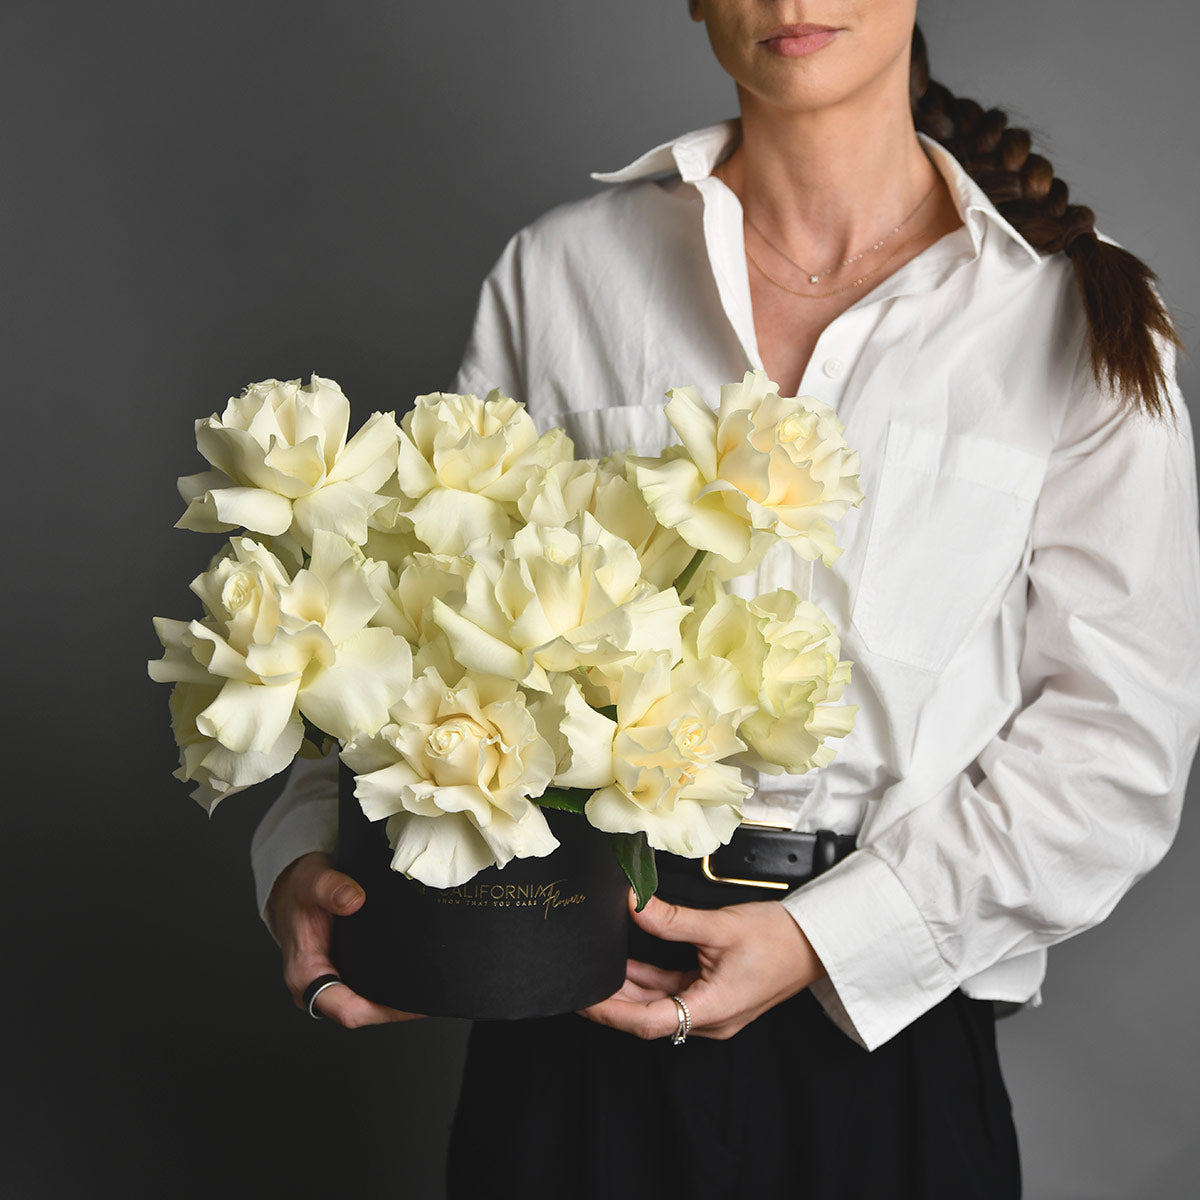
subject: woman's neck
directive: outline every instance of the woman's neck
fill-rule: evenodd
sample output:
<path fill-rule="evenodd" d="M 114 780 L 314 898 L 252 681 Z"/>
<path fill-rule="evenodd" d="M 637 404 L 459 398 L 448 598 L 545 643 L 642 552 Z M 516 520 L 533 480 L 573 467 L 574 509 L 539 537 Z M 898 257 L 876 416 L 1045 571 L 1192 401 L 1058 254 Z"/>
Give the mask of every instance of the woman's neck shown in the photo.
<path fill-rule="evenodd" d="M 749 220 L 799 260 L 819 264 L 835 262 L 861 252 L 898 224 L 938 181 L 938 174 L 919 144 L 908 105 L 895 102 L 895 88 L 874 98 L 862 98 L 815 112 L 783 112 L 748 94 L 741 94 L 742 134 L 739 146 L 720 169 L 720 176 L 739 197 Z"/>

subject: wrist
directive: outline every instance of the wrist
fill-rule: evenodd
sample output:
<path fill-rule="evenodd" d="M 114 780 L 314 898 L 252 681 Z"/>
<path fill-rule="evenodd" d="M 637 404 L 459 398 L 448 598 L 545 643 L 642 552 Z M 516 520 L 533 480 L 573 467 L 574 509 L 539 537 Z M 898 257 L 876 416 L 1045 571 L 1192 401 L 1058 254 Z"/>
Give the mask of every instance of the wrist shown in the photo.
<path fill-rule="evenodd" d="M 828 972 L 800 923 L 785 905 L 779 904 L 785 913 L 799 943 L 799 955 L 802 973 L 805 980 L 803 987 L 807 987 L 817 982 L 828 978 Z"/>

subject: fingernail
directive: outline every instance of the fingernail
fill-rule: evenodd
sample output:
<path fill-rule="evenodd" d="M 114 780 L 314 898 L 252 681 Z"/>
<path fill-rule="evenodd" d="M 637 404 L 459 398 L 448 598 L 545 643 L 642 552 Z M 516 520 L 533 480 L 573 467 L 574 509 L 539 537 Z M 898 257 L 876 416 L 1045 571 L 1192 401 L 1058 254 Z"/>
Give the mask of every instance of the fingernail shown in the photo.
<path fill-rule="evenodd" d="M 344 884 L 335 890 L 332 899 L 336 907 L 341 908 L 345 907 L 357 900 L 360 894 L 359 889 L 350 884 Z"/>

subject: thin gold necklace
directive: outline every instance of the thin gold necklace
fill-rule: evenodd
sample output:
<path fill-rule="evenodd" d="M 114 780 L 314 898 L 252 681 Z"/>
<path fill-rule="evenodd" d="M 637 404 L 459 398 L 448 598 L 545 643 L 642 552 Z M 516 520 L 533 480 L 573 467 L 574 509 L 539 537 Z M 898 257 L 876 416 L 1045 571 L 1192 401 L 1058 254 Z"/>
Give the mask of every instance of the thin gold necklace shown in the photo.
<path fill-rule="evenodd" d="M 769 248 L 807 277 L 809 283 L 815 285 L 824 277 L 838 272 L 881 248 L 913 219 L 934 193 L 938 182 L 935 177 L 935 181 L 910 212 L 886 234 L 865 250 L 817 272 L 805 268 L 776 246 L 743 210 L 744 219 Z M 835 293 L 824 293 L 830 295 Z"/>
<path fill-rule="evenodd" d="M 889 256 L 862 276 L 848 284 L 819 294 L 797 291 L 771 276 L 751 254 L 748 248 L 745 250 L 746 258 L 769 283 L 782 290 L 803 299 L 814 300 L 822 300 L 856 288 L 878 273 L 900 254 L 917 240 L 922 230 L 895 248 Z"/>

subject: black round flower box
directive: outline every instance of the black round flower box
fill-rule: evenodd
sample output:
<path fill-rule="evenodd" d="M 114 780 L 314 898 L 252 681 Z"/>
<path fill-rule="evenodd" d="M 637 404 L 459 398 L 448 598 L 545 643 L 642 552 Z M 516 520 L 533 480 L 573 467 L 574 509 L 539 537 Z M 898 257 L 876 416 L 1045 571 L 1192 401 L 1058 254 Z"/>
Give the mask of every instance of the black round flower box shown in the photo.
<path fill-rule="evenodd" d="M 391 854 L 383 822 L 369 823 L 353 794 L 354 775 L 343 763 L 340 778 L 338 867 L 361 883 L 368 899 L 356 914 L 335 920 L 332 956 L 345 983 L 367 998 L 403 1011 L 478 1019 L 518 1019 L 574 1011 L 610 996 L 624 982 L 627 951 L 627 880 L 604 833 L 591 827 L 581 814 L 543 809 L 560 847 L 548 857 L 511 860 L 505 867 L 484 870 L 458 888 L 427 889 L 390 869 Z"/>

